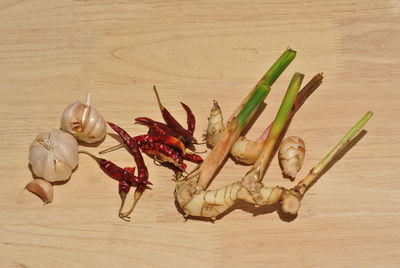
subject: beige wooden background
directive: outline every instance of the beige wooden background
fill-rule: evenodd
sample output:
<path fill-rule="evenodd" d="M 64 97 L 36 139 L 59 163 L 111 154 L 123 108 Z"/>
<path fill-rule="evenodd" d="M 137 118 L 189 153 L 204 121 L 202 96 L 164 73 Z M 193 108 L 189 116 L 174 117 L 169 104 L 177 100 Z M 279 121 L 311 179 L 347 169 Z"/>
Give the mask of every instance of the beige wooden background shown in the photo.
<path fill-rule="evenodd" d="M 399 144 L 400 2 L 396 0 L 274 1 L 49 1 L 0 0 L 0 111 L 1 115 L 0 158 L 1 181 L 0 208 L 0 267 L 246 267 L 400 267 L 400 148 Z M 44 207 L 38 198 L 22 189 L 32 178 L 27 159 L 29 145 L 37 133 L 59 127 L 60 114 L 68 104 L 92 92 L 95 106 L 107 119 L 124 127 L 133 135 L 144 133 L 146 128 L 133 124 L 133 117 L 146 116 L 161 120 L 151 85 L 157 84 L 164 103 L 179 120 L 186 122 L 179 100 L 192 106 L 198 120 L 196 136 L 200 137 L 207 124 L 206 120 L 213 99 L 218 100 L 226 117 L 288 45 L 298 51 L 297 58 L 277 82 L 267 100 L 268 105 L 247 135 L 254 139 L 273 118 L 293 72 L 305 72 L 307 81 L 318 72 L 324 72 L 324 83 L 302 108 L 292 122 L 288 135 L 300 135 L 307 143 L 306 159 L 300 177 L 306 173 L 366 111 L 372 110 L 376 113 L 366 127 L 367 133 L 314 186 L 305 197 L 298 217 L 290 221 L 270 210 L 241 206 L 214 223 L 196 220 L 185 221 L 174 205 L 172 173 L 165 168 L 157 167 L 146 157 L 154 187 L 145 193 L 136 210 L 132 222 L 126 223 L 117 217 L 119 202 L 116 183 L 105 176 L 91 159 L 81 155 L 79 166 L 68 183 L 55 187 L 55 201 Z M 228 161 L 213 185 L 218 186 L 240 178 L 248 168 Z M 264 180 L 269 185 L 291 186 L 291 181 L 283 180 L 275 158 Z M 124 149 L 106 155 L 111 160 L 122 165 L 130 165 L 133 159 Z M 117 143 L 108 136 L 103 144 L 86 149 L 94 153 Z"/>

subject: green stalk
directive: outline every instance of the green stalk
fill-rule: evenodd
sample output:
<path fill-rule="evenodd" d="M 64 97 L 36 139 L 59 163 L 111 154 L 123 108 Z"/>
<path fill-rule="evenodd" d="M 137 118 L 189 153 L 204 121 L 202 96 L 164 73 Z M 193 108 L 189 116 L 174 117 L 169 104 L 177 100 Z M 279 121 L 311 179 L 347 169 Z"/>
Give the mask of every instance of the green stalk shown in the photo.
<path fill-rule="evenodd" d="M 372 116 L 374 112 L 368 111 L 350 130 L 324 158 L 312 169 L 313 173 L 320 173 L 332 159 L 336 156 L 338 152 L 340 152 L 361 129 L 369 120 Z"/>
<path fill-rule="evenodd" d="M 258 107 L 265 98 L 269 93 L 271 89 L 264 83 L 263 83 L 258 86 L 253 94 L 249 99 L 238 115 L 237 118 L 239 122 L 240 125 L 246 125 L 250 116 L 253 112 L 257 110 L 256 107 Z"/>
<path fill-rule="evenodd" d="M 270 131 L 265 141 L 264 141 L 262 149 L 257 159 L 252 168 L 252 170 L 257 169 L 258 176 L 258 180 L 261 181 L 266 170 L 271 157 L 275 146 L 284 127 L 291 111 L 301 85 L 304 75 L 300 73 L 295 73 L 293 76 L 283 100 L 276 116 L 274 120 Z"/>
<path fill-rule="evenodd" d="M 294 59 L 296 55 L 296 51 L 289 48 L 287 48 L 281 55 L 273 64 L 266 73 L 259 81 L 249 94 L 244 98 L 240 104 L 232 114 L 228 121 L 228 122 L 238 115 L 249 99 L 260 86 L 266 86 L 271 87 L 277 79 Z"/>
<path fill-rule="evenodd" d="M 298 183 L 296 187 L 297 187 L 298 191 L 303 196 L 310 185 L 312 185 L 324 169 L 338 154 L 351 140 L 351 139 L 357 135 L 362 128 L 369 120 L 373 116 L 373 112 L 369 111 L 361 118 L 361 120 L 356 123 L 336 145 L 318 164 L 314 166 L 306 177 Z"/>

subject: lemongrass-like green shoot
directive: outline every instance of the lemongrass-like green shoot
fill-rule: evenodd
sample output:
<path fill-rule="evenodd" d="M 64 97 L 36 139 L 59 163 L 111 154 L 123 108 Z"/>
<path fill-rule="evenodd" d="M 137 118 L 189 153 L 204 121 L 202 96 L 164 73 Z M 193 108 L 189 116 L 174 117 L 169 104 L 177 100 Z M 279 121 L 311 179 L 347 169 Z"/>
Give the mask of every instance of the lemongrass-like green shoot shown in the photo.
<path fill-rule="evenodd" d="M 311 169 L 307 176 L 303 179 L 292 189 L 291 193 L 286 200 L 282 200 L 281 204 L 284 211 L 291 214 L 296 214 L 300 206 L 300 201 L 310 186 L 314 184 L 314 183 L 322 173 L 327 166 L 340 152 L 360 131 L 373 115 L 373 112 L 369 111 L 353 126 L 327 155 L 317 164 Z"/>
<path fill-rule="evenodd" d="M 292 78 L 287 91 L 284 97 L 276 116 L 272 124 L 271 129 L 265 141 L 264 142 L 263 147 L 256 161 L 253 166 L 253 169 L 256 168 L 259 170 L 259 176 L 258 180 L 262 180 L 264 174 L 268 164 L 273 152 L 273 150 L 286 123 L 295 101 L 303 79 L 304 75 L 300 73 L 295 73 Z"/>
<path fill-rule="evenodd" d="M 373 115 L 373 111 L 369 111 L 349 130 L 346 134 L 336 145 L 313 169 L 313 173 L 320 173 L 327 165 L 345 146 L 361 129 L 369 120 Z"/>
<path fill-rule="evenodd" d="M 321 85 L 323 77 L 323 73 L 319 73 L 312 78 L 299 92 L 297 96 L 291 112 L 290 112 L 288 121 L 289 121 L 304 103 L 311 94 Z M 262 141 L 266 139 L 271 128 L 272 125 L 272 121 L 257 140 L 258 141 Z"/>
<path fill-rule="evenodd" d="M 242 101 L 232 114 L 228 120 L 229 123 L 233 118 L 237 116 L 249 99 L 257 89 L 259 86 L 263 85 L 271 87 L 273 84 L 290 64 L 296 56 L 296 51 L 291 49 L 292 48 L 287 48 L 281 55 L 273 64 L 259 81 L 256 85 Z"/>

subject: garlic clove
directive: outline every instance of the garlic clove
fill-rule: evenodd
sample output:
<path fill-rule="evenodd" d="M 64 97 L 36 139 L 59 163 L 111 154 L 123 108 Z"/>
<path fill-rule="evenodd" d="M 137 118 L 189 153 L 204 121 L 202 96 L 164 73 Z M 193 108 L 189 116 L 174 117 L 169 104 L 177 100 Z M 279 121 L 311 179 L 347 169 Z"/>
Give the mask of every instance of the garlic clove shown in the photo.
<path fill-rule="evenodd" d="M 305 145 L 304 141 L 300 138 L 296 136 L 291 136 L 286 138 L 281 142 L 278 154 L 278 158 L 282 171 L 283 175 L 291 178 L 295 178 L 297 176 L 297 172 L 300 170 L 304 160 L 305 154 Z"/>
<path fill-rule="evenodd" d="M 27 184 L 25 188 L 30 192 L 38 196 L 43 202 L 45 204 L 51 203 L 53 201 L 53 197 L 54 193 L 52 184 L 42 179 L 35 179 L 33 180 Z"/>
<path fill-rule="evenodd" d="M 102 116 L 98 112 L 94 107 L 90 106 L 90 94 L 87 94 L 86 105 L 78 101 L 75 102 L 66 107 L 61 118 L 61 129 L 72 134 L 75 138 L 81 141 L 88 143 L 93 143 L 97 142 L 101 140 L 105 137 L 106 133 L 107 126 L 106 122 Z"/>
<path fill-rule="evenodd" d="M 57 131 L 54 136 L 53 134 L 51 137 L 51 141 L 57 148 L 58 149 L 53 151 L 54 157 L 56 159 L 65 163 L 71 167 L 73 169 L 75 169 L 78 164 L 79 158 L 77 157 L 68 157 L 71 155 L 78 155 L 79 147 L 77 142 L 76 139 L 71 136 L 71 134 L 61 131 Z M 63 142 L 63 146 L 58 146 L 58 143 L 61 139 Z"/>

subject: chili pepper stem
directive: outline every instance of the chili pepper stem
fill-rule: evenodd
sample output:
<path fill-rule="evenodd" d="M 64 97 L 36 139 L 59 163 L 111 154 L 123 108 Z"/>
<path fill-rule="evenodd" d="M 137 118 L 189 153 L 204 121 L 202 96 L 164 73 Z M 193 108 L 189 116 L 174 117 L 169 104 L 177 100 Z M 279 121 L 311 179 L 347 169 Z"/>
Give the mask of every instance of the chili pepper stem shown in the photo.
<path fill-rule="evenodd" d="M 78 153 L 80 153 L 85 154 L 89 156 L 93 159 L 98 163 L 100 162 L 101 158 L 97 157 L 91 153 L 87 151 L 83 150 L 79 150 Z"/>
<path fill-rule="evenodd" d="M 136 189 L 134 195 L 134 200 L 132 204 L 130 209 L 126 212 L 122 212 L 122 206 L 118 216 L 122 219 L 129 221 L 130 219 L 130 214 L 132 213 L 141 197 L 143 193 L 143 191 Z"/>
<path fill-rule="evenodd" d="M 103 154 L 111 152 L 115 150 L 117 150 L 124 147 L 126 145 L 122 144 L 118 144 L 116 145 L 111 147 L 103 150 L 99 152 L 99 154 Z"/>
<path fill-rule="evenodd" d="M 118 215 L 121 215 L 122 213 L 123 208 L 125 204 L 127 194 L 124 192 L 120 192 L 121 203 Z"/>
<path fill-rule="evenodd" d="M 159 95 L 159 94 L 155 85 L 153 85 L 153 89 L 155 93 L 158 104 L 161 111 L 162 111 L 166 108 L 162 105 Z"/>

